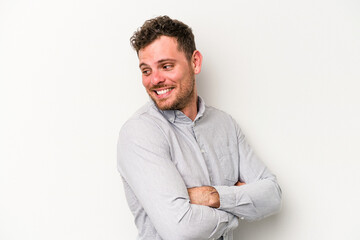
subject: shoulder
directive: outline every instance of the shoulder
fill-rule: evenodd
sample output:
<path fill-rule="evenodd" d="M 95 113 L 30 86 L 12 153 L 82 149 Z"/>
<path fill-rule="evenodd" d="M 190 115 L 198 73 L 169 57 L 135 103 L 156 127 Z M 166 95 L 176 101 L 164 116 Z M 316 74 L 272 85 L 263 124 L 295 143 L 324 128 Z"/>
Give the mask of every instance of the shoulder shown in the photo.
<path fill-rule="evenodd" d="M 207 106 L 206 104 L 206 110 L 204 116 L 207 118 L 221 122 L 225 124 L 234 124 L 235 122 L 232 116 L 224 111 L 211 106 Z"/>
<path fill-rule="evenodd" d="M 207 121 L 211 122 L 211 123 L 216 125 L 216 126 L 224 129 L 228 132 L 232 132 L 239 136 L 242 136 L 243 134 L 240 127 L 238 123 L 231 115 L 224 111 L 211 106 L 206 106 L 206 110 L 204 115 Z"/>
<path fill-rule="evenodd" d="M 125 122 L 121 128 L 119 135 L 119 141 L 124 142 L 129 142 L 136 139 L 138 141 L 141 139 L 159 139 L 163 138 L 162 127 L 167 121 L 157 109 L 153 103 L 149 102 L 143 106 L 139 109 Z"/>

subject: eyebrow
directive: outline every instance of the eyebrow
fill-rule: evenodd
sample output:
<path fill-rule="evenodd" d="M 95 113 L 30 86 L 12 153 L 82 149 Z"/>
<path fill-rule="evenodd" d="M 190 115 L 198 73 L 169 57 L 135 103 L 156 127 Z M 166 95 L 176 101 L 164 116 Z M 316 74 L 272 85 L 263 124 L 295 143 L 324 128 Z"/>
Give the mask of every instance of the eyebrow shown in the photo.
<path fill-rule="evenodd" d="M 157 60 L 157 64 L 160 64 L 164 62 L 169 62 L 167 61 L 171 62 L 175 62 L 177 60 L 170 58 L 165 58 L 167 59 L 162 59 L 158 61 Z M 140 63 L 139 66 L 140 69 L 142 66 L 150 66 L 148 64 L 144 63 Z"/>

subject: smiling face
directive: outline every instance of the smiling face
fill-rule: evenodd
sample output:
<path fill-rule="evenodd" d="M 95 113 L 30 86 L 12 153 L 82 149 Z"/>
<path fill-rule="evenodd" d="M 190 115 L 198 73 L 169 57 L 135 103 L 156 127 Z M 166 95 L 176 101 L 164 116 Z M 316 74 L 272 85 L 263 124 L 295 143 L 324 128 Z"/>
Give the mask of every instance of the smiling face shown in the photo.
<path fill-rule="evenodd" d="M 197 95 L 195 79 L 195 74 L 199 73 L 201 68 L 201 52 L 195 51 L 190 62 L 186 57 L 183 51 L 179 51 L 176 39 L 172 37 L 161 36 L 150 44 L 139 51 L 139 66 L 142 73 L 142 82 L 147 92 L 156 104 L 159 109 L 164 110 L 180 110 L 191 118 L 193 118 L 187 114 L 193 115 L 193 111 L 197 112 Z"/>

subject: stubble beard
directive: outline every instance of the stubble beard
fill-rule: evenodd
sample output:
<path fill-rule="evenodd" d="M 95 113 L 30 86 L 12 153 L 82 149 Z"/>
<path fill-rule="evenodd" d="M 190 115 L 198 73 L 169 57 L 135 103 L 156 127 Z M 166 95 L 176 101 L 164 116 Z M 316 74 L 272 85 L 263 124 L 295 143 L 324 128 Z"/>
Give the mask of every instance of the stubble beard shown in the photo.
<path fill-rule="evenodd" d="M 162 100 L 163 99 L 157 99 L 148 93 L 150 97 L 154 102 L 159 110 L 180 110 L 185 108 L 189 103 L 194 93 L 195 85 L 195 75 L 190 73 L 189 78 L 190 82 L 189 86 L 183 86 L 186 87 L 184 88 L 181 93 L 180 91 L 176 99 L 171 103 L 167 105 L 165 104 L 161 104 Z M 165 87 L 163 86 L 155 86 L 158 87 Z"/>

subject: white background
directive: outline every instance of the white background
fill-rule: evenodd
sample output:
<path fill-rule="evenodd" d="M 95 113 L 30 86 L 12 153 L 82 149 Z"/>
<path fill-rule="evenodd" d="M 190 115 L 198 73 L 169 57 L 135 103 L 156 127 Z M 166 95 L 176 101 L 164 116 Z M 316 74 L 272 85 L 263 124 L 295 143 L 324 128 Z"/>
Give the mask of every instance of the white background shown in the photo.
<path fill-rule="evenodd" d="M 227 111 L 238 121 L 255 151 L 278 177 L 283 191 L 283 208 L 280 214 L 256 223 L 241 222 L 234 238 L 250 240 L 360 239 L 358 216 L 360 212 L 359 182 L 360 156 L 359 150 L 360 124 L 360 2 L 355 0 L 251 1 L 174 1 L 142 0 L 134 1 L 66 0 L 58 1 L 36 0 L 0 0 L 0 240 L 7 240 L 61 240 L 136 239 L 136 229 L 126 203 L 120 178 L 116 168 L 116 142 L 120 127 L 148 98 L 142 86 L 136 54 L 129 45 L 129 37 L 148 18 L 165 14 L 189 24 L 195 33 L 198 48 L 204 57 L 202 73 L 198 77 L 199 91 L 206 103 Z"/>

